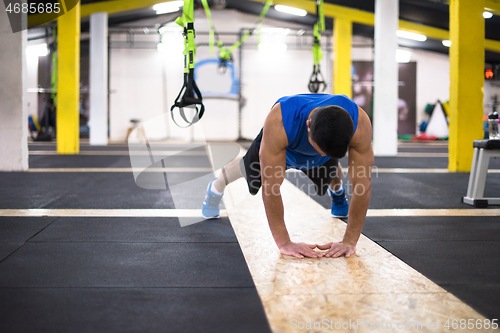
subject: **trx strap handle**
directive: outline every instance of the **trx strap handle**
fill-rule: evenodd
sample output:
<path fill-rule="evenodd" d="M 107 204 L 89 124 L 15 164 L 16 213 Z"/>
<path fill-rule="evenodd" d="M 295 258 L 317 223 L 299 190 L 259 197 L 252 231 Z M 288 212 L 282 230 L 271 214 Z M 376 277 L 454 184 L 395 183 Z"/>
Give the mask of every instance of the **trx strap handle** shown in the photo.
<path fill-rule="evenodd" d="M 194 21 L 194 0 L 184 0 L 183 13 L 182 17 L 177 18 L 175 22 L 184 28 L 184 32 L 183 34 L 185 39 L 184 46 L 184 82 L 180 92 L 171 108 L 173 122 L 178 126 L 181 127 L 175 120 L 173 111 L 176 107 L 179 108 L 180 114 L 184 121 L 189 124 L 188 127 L 194 124 L 200 120 L 204 113 L 204 107 L 201 93 L 194 79 L 194 60 L 196 48 L 194 40 L 195 36 Z M 195 114 L 192 120 L 188 120 L 184 111 L 185 107 L 195 108 Z"/>
<path fill-rule="evenodd" d="M 323 57 L 320 42 L 321 36 L 320 31 L 323 31 L 325 28 L 325 24 L 323 8 L 323 0 L 318 0 L 317 5 L 317 10 L 318 20 L 314 27 L 313 62 L 313 71 L 311 75 L 308 87 L 311 93 L 318 93 L 319 91 L 323 92 L 326 88 L 326 84 L 320 70 L 320 63 Z"/>

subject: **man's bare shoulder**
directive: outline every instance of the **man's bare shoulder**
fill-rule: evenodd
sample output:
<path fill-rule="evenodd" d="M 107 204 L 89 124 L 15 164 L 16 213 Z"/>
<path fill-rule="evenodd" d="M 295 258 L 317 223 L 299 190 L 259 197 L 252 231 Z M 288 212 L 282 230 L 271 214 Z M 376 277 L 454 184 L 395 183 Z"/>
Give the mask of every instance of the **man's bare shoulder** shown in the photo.
<path fill-rule="evenodd" d="M 360 152 L 368 150 L 371 148 L 372 134 L 372 125 L 369 117 L 365 111 L 362 108 L 358 107 L 358 122 L 357 127 L 350 144 L 350 148 L 352 148 Z"/>
<path fill-rule="evenodd" d="M 288 141 L 285 129 L 284 130 L 280 103 L 276 103 L 271 110 L 268 115 L 266 119 L 264 124 L 263 137 L 262 141 L 265 143 L 265 148 L 270 149 L 274 151 L 280 151 L 284 149 L 288 145 Z"/>

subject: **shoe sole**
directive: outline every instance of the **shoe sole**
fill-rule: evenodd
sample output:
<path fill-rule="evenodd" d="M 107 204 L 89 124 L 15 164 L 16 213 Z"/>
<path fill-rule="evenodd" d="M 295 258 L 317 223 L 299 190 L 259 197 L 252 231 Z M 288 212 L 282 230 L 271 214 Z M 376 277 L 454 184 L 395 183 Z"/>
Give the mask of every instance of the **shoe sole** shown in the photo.
<path fill-rule="evenodd" d="M 347 218 L 348 216 L 349 215 L 342 216 L 344 215 L 335 215 L 331 214 L 332 217 L 337 218 Z"/>
<path fill-rule="evenodd" d="M 215 216 L 207 217 L 203 215 L 202 215 L 205 220 L 214 219 L 220 219 L 220 215 Z"/>

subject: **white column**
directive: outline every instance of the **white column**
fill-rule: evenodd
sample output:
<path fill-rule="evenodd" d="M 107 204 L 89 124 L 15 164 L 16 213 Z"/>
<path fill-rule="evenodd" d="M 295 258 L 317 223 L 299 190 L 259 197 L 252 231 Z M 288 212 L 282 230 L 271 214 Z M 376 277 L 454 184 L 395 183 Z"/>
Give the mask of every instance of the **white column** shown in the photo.
<path fill-rule="evenodd" d="M 396 53 L 398 42 L 396 34 L 398 27 L 399 5 L 398 0 L 375 0 L 375 45 L 374 68 L 374 101 L 373 124 L 373 148 L 376 156 L 395 156 L 397 153 L 397 143 L 398 109 L 397 105 L 398 99 L 398 65 L 396 61 Z"/>
<path fill-rule="evenodd" d="M 23 171 L 28 169 L 28 127 L 26 95 L 26 59 L 25 52 L 27 40 L 27 35 L 25 30 L 13 34 L 3 2 L 0 6 L 0 110 L 0 171 Z"/>
<path fill-rule="evenodd" d="M 90 131 L 90 145 L 107 145 L 108 141 L 108 14 L 104 12 L 91 14 L 90 21 L 90 113 L 89 123 Z"/>

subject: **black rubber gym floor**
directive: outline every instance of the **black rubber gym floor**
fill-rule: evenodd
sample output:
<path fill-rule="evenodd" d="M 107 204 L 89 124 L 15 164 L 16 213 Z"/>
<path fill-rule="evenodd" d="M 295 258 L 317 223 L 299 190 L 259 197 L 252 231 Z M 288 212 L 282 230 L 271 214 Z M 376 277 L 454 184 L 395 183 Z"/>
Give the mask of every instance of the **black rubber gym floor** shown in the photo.
<path fill-rule="evenodd" d="M 0 217 L 0 332 L 270 332 L 269 324 L 229 220 L 207 221 L 181 228 L 177 218 L 124 217 Z M 363 233 L 491 320 L 500 317 L 500 271 L 498 263 L 500 256 L 500 217 L 456 217 L 367 217 Z M 148 190 L 137 187 L 130 172 L 30 172 L 26 173 L 0 173 L 0 209 L 48 208 L 53 209 L 105 209 L 200 208 L 207 182 L 202 182 L 176 194 L 176 205 L 169 190 Z M 450 208 L 475 209 L 461 203 L 468 181 L 468 174 L 458 173 L 380 173 L 373 177 L 370 209 L 411 208 Z M 130 168 L 129 156 L 82 155 L 78 156 L 30 155 L 30 168 Z M 375 166 L 382 168 L 447 168 L 447 157 L 396 157 L 375 159 Z M 167 167 L 185 167 L 210 168 L 210 162 L 206 156 L 170 156 Z M 168 173 L 173 184 L 194 178 L 213 177 L 205 172 Z M 500 196 L 500 174 L 489 174 L 485 195 Z M 403 147 L 399 152 L 443 153 L 447 150 L 441 147 Z M 107 147 L 81 146 L 82 151 L 128 151 L 127 145 L 111 145 Z M 307 185 L 308 180 L 291 172 L 286 177 L 299 187 Z M 30 151 L 54 151 L 55 144 L 30 144 Z M 329 197 L 311 196 L 326 208 L 330 206 Z M 156 147 L 160 150 L 184 150 L 179 146 L 168 145 Z M 490 168 L 500 169 L 500 159 L 491 159 Z M 347 167 L 347 159 L 342 159 L 342 164 Z"/>
<path fill-rule="evenodd" d="M 179 183 L 195 178 L 203 178 L 208 181 L 194 182 L 189 189 L 177 194 L 175 205 L 170 191 L 138 188 L 131 172 L 104 173 L 92 172 L 32 172 L 26 173 L 14 172 L 12 173 L 0 173 L 0 184 L 2 184 L 2 191 L 0 191 L 0 209 L 32 209 L 36 208 L 63 209 L 142 209 L 153 208 L 170 209 L 177 208 L 200 209 L 200 204 L 203 200 L 208 182 L 214 178 L 212 173 L 168 173 L 168 179 L 173 183 Z"/>
<path fill-rule="evenodd" d="M 180 227 L 178 218 L 125 217 L 0 217 L 0 332 L 247 332 L 271 332 L 259 297 L 231 225 L 227 218 Z M 148 190 L 137 187 L 131 172 L 16 172 L 12 173 L 0 173 L 0 209 L 106 209 L 199 208 L 203 200 L 207 182 L 199 182 L 199 188 L 192 184 L 187 191 L 176 191 L 175 206 L 170 190 Z M 37 168 L 86 167 L 130 167 L 129 156 L 75 156 L 31 155 L 30 165 Z M 211 167 L 206 156 L 189 157 L 169 159 L 175 167 Z M 213 173 L 169 173 L 168 178 L 174 183 L 200 178 L 213 179 Z M 112 147 L 92 147 L 92 151 L 119 150 Z M 31 151 L 42 150 L 39 144 L 30 146 Z M 47 145 L 46 150 L 55 150 L 55 145 Z M 169 146 L 161 149 L 175 150 L 180 148 Z"/>
<path fill-rule="evenodd" d="M 129 155 L 115 156 L 87 155 L 71 155 L 67 156 L 55 155 L 36 155 L 34 156 L 30 156 L 30 168 L 52 168 L 56 167 L 61 168 L 69 168 L 73 167 L 84 168 L 100 168 L 104 167 L 115 168 L 128 168 L 132 167 Z M 207 156 L 171 156 L 165 159 L 165 167 L 186 167 L 186 162 L 191 167 L 196 167 L 211 168 L 210 162 Z"/>

